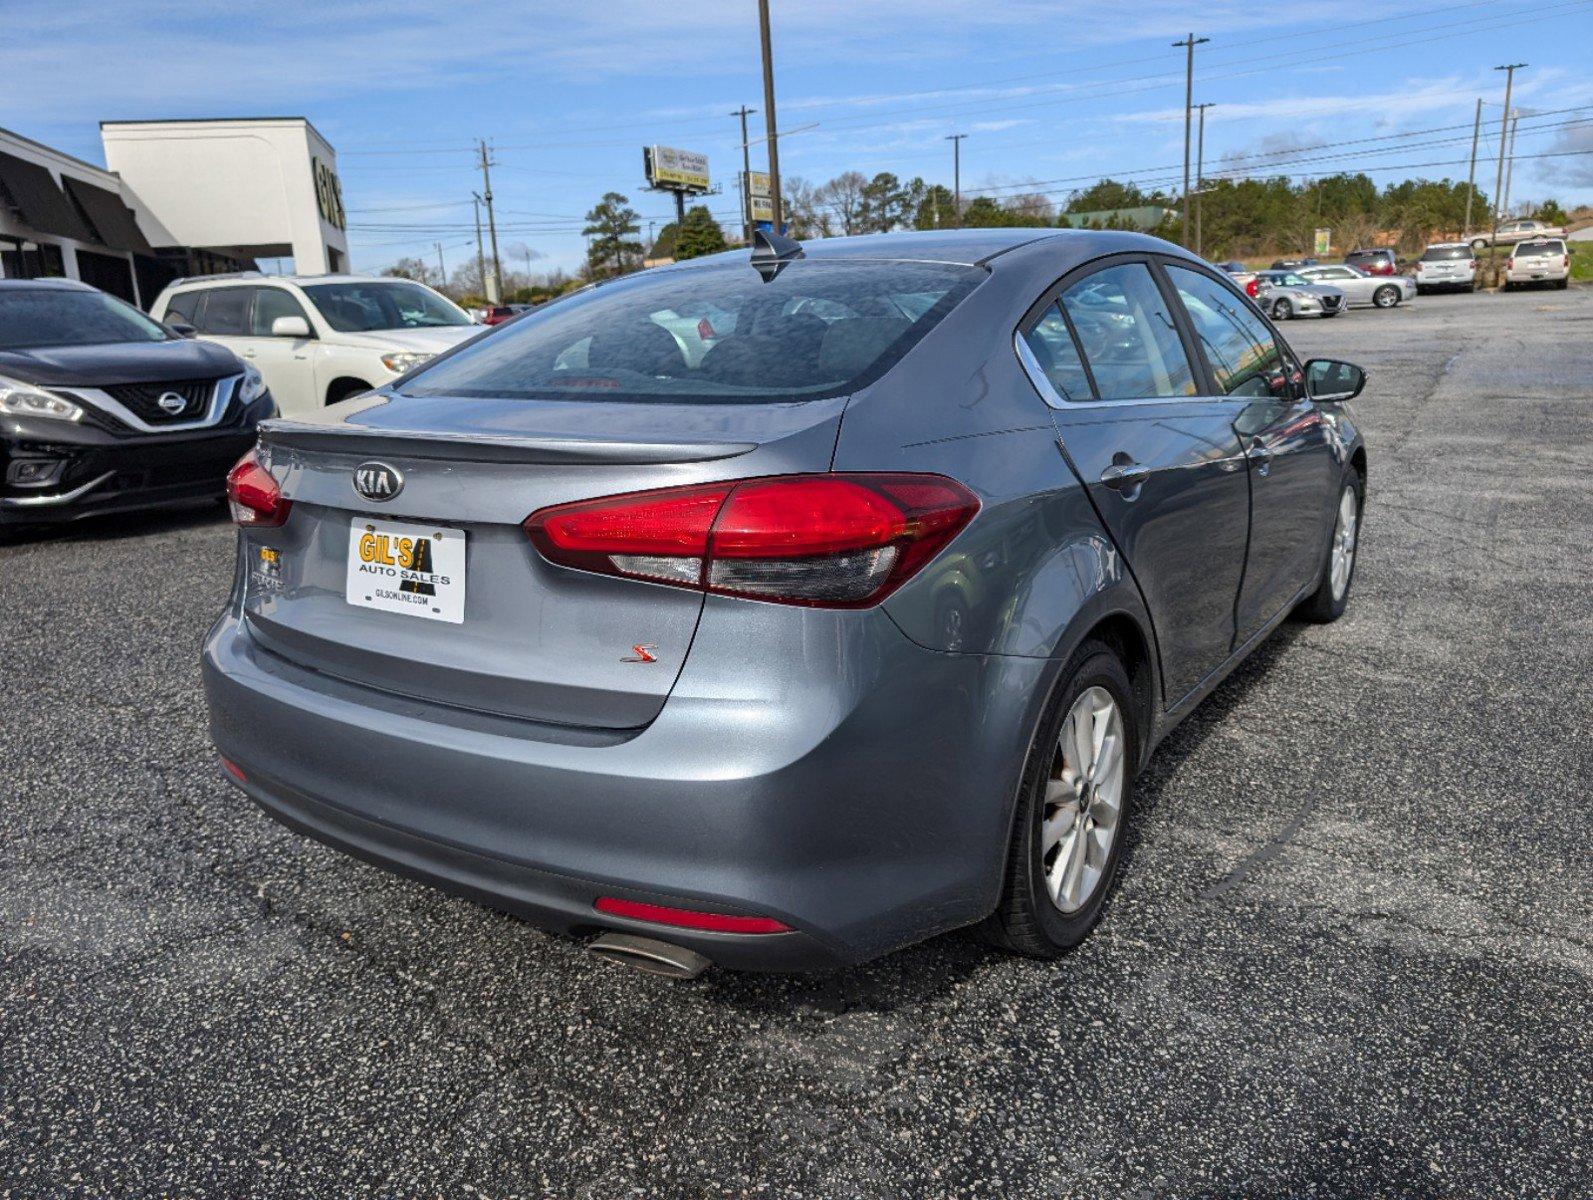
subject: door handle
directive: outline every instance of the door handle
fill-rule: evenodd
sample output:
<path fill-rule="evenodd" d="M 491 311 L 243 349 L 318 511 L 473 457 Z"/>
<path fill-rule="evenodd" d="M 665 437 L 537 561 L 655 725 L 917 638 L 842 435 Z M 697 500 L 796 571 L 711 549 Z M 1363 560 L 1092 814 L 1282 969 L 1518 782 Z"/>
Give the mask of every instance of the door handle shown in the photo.
<path fill-rule="evenodd" d="M 1256 466 L 1258 474 L 1263 476 L 1268 475 L 1273 455 L 1271 449 L 1259 440 L 1254 440 L 1245 451 L 1246 458 Z"/>
<path fill-rule="evenodd" d="M 1115 455 L 1112 463 L 1102 471 L 1098 481 L 1106 487 L 1126 493 L 1135 491 L 1151 476 L 1150 468 L 1135 461 L 1125 453 L 1120 452 Z"/>

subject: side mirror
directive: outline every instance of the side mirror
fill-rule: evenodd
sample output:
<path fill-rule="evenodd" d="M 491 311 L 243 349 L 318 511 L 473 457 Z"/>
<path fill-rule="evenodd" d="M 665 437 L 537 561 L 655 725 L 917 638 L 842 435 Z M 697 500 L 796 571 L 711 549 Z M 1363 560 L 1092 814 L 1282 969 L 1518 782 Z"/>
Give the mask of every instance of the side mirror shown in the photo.
<path fill-rule="evenodd" d="M 1316 402 L 1342 402 L 1351 400 L 1358 396 L 1365 386 L 1366 374 L 1363 368 L 1346 362 L 1327 359 L 1312 359 L 1305 364 L 1304 372 L 1307 396 Z"/>
<path fill-rule="evenodd" d="M 299 338 L 308 338 L 312 336 L 312 332 L 306 319 L 302 316 L 289 315 L 276 317 L 273 321 L 271 327 L 271 336 L 276 337 Z"/>
<path fill-rule="evenodd" d="M 197 328 L 191 324 L 177 320 L 169 320 L 165 322 L 168 329 L 183 338 L 194 338 L 198 332 Z"/>

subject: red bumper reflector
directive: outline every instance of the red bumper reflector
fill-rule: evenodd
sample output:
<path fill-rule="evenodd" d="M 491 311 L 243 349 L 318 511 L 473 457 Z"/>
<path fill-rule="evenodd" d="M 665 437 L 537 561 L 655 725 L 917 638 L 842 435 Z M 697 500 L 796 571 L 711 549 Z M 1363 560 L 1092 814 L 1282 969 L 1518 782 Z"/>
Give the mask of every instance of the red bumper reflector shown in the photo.
<path fill-rule="evenodd" d="M 606 914 L 663 925 L 708 931 L 745 934 L 766 934 L 790 932 L 792 927 L 772 918 L 712 913 L 650 904 L 606 896 L 596 899 L 595 909 Z"/>
<path fill-rule="evenodd" d="M 225 772 L 239 782 L 247 782 L 247 778 L 243 770 L 235 763 L 223 756 L 219 758 L 221 765 Z"/>

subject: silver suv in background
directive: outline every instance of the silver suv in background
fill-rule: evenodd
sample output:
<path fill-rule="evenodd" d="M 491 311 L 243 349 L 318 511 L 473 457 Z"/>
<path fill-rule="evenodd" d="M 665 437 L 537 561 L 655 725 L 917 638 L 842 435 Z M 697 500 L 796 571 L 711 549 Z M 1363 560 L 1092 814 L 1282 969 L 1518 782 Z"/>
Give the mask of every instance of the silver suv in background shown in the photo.
<path fill-rule="evenodd" d="M 1471 247 L 1463 242 L 1429 244 L 1414 266 L 1417 293 L 1423 293 L 1434 290 L 1458 288 L 1471 293 L 1475 288 L 1477 262 Z"/>
<path fill-rule="evenodd" d="M 1515 245 L 1508 259 L 1503 288 L 1509 290 L 1517 286 L 1540 283 L 1563 289 L 1567 287 L 1570 271 L 1570 258 L 1566 242 L 1560 238 L 1546 238 L 1521 242 Z"/>

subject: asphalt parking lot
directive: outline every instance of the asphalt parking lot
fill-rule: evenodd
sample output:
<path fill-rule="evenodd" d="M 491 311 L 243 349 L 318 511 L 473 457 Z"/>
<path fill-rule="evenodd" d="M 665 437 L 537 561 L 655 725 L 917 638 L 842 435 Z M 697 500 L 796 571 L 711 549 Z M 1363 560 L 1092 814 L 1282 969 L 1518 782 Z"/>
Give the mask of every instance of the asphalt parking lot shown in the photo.
<path fill-rule="evenodd" d="M 387 875 L 280 829 L 222 782 L 206 734 L 196 652 L 231 578 L 232 532 L 219 511 L 106 521 L 0 543 L 0 831 L 0 1195 L 49 1197 L 1184 1196 L 1587 1196 L 1593 1169 L 1593 608 L 1593 290 L 1421 298 L 1412 307 L 1286 327 L 1297 349 L 1358 360 L 1372 375 L 1358 408 L 1371 451 L 1369 508 L 1351 611 L 1335 626 L 1287 626 L 1161 748 L 1139 785 L 1127 876 L 1101 928 L 1082 950 L 1054 965 L 1003 957 L 955 934 L 846 973 L 802 979 L 710 974 L 683 986 L 635 975 L 489 911 Z"/>

